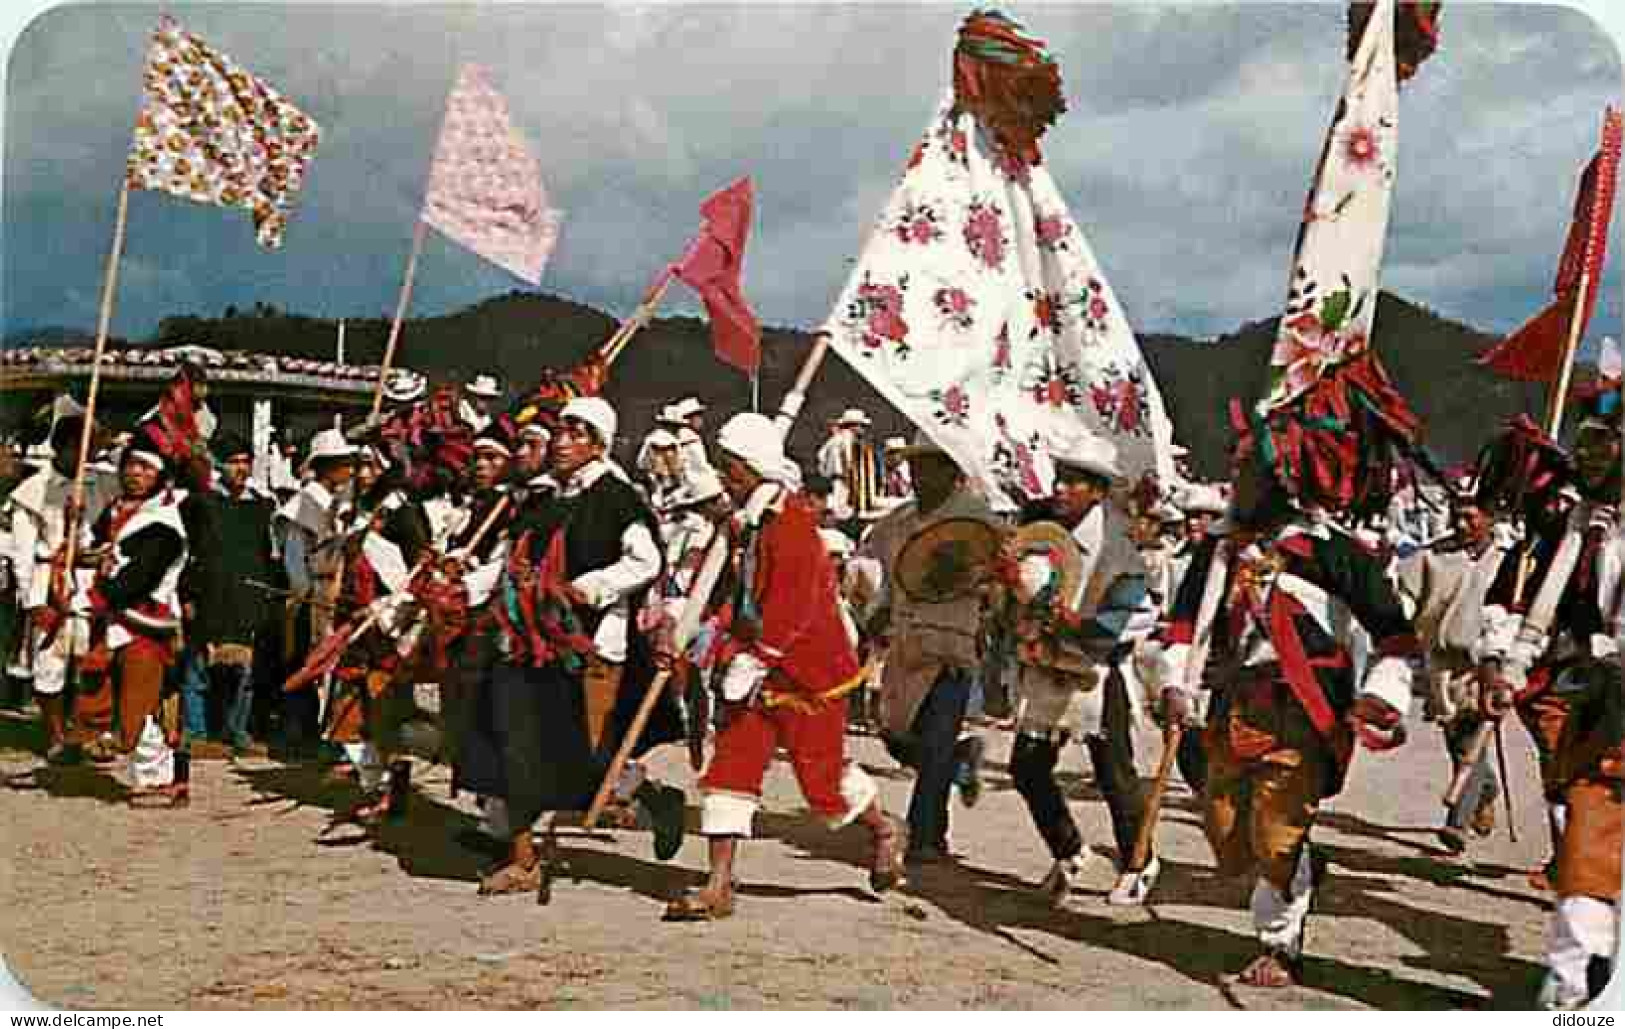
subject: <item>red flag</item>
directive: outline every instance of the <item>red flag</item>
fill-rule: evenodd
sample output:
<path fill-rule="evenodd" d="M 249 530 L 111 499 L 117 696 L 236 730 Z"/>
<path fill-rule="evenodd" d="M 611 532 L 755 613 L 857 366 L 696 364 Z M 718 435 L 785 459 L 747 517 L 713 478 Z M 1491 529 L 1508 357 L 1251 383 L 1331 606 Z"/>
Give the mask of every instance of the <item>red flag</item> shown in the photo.
<path fill-rule="evenodd" d="M 1560 376 L 1569 332 L 1576 317 L 1579 321 L 1576 338 L 1583 338 L 1595 307 L 1599 280 L 1604 262 L 1625 125 L 1620 112 L 1610 107 L 1606 112 L 1599 148 L 1583 172 L 1575 200 L 1573 219 L 1554 283 L 1555 300 L 1512 334 L 1480 356 L 1479 363 L 1505 377 L 1525 381 L 1552 381 Z M 1582 306 L 1576 309 L 1582 276 L 1588 283 Z"/>
<path fill-rule="evenodd" d="M 699 293 L 711 324 L 715 350 L 719 359 L 749 374 L 755 374 L 760 362 L 760 326 L 741 291 L 742 262 L 752 214 L 752 185 L 747 176 L 707 199 L 701 207 L 704 226 L 673 273 Z"/>
<path fill-rule="evenodd" d="M 1506 378 L 1529 382 L 1551 382 L 1559 376 L 1573 309 L 1573 296 L 1565 296 L 1554 300 L 1521 327 L 1486 351 L 1478 359 L 1479 364 Z"/>

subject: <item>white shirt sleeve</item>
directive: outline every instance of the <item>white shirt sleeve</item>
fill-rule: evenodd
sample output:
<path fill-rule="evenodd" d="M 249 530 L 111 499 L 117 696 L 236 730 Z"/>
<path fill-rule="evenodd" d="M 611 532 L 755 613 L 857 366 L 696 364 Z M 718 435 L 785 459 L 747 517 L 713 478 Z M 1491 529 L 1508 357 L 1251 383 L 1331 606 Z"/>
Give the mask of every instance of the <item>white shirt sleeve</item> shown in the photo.
<path fill-rule="evenodd" d="M 591 606 L 601 610 L 618 604 L 637 591 L 650 585 L 658 575 L 661 563 L 660 550 L 648 528 L 643 523 L 633 523 L 621 535 L 621 558 L 611 565 L 585 573 L 570 584 L 583 594 Z"/>
<path fill-rule="evenodd" d="M 493 551 L 489 559 L 473 568 L 464 575 L 464 583 L 468 596 L 468 601 L 471 607 L 478 607 L 488 602 L 492 597 L 506 563 L 508 542 L 503 539 Z"/>

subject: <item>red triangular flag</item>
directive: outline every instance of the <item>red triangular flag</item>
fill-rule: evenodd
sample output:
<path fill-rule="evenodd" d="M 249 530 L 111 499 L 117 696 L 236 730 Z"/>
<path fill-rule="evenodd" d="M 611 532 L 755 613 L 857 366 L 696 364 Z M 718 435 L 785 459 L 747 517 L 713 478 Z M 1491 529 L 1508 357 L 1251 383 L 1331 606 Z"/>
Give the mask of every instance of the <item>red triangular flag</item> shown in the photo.
<path fill-rule="evenodd" d="M 673 273 L 699 293 L 711 324 L 715 350 L 719 359 L 749 374 L 755 374 L 760 362 L 760 325 L 744 297 L 741 286 L 742 263 L 752 215 L 752 185 L 747 176 L 707 199 L 701 207 L 704 226 Z"/>
<path fill-rule="evenodd" d="M 1560 374 L 1574 298 L 1569 295 L 1553 301 L 1522 326 L 1479 356 L 1477 363 L 1506 378 L 1530 382 L 1552 382 Z"/>
<path fill-rule="evenodd" d="M 1619 111 L 1610 108 L 1606 111 L 1599 148 L 1582 175 L 1575 200 L 1574 214 L 1554 284 L 1556 299 L 1528 322 L 1478 358 L 1478 362 L 1501 375 L 1515 380 L 1551 382 L 1560 377 L 1572 317 L 1580 319 L 1575 339 L 1582 339 L 1595 307 L 1604 260 L 1625 126 Z M 1575 311 L 1582 274 L 1588 281 L 1583 307 Z"/>
<path fill-rule="evenodd" d="M 1589 283 L 1584 310 L 1579 313 L 1582 320 L 1581 337 L 1594 309 L 1606 249 L 1625 125 L 1618 111 L 1609 108 L 1606 114 L 1599 149 L 1587 165 L 1576 198 L 1573 221 L 1554 287 L 1554 292 L 1561 296 L 1577 291 L 1582 273 L 1588 277 Z"/>

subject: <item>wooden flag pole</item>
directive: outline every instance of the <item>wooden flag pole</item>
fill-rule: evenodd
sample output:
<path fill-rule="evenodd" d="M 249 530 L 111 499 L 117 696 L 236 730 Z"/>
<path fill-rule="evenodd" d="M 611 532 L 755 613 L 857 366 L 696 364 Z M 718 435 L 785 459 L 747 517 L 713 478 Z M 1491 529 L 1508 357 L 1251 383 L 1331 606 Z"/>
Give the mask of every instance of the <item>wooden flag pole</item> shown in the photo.
<path fill-rule="evenodd" d="M 651 682 L 607 770 L 583 820 L 583 826 L 588 829 L 594 828 L 608 803 L 614 786 L 642 735 L 661 692 L 665 690 L 672 673 L 668 668 L 659 672 Z M 676 628 L 675 638 L 678 649 L 686 648 L 698 628 L 715 585 L 726 565 L 729 552 L 729 535 L 724 527 L 719 526 L 707 549 L 701 567 L 692 584 Z M 806 391 L 828 351 L 828 333 L 820 332 L 798 376 L 795 387 L 786 399 L 776 422 L 783 436 L 788 436 Z"/>
<path fill-rule="evenodd" d="M 394 360 L 405 314 L 409 304 L 414 282 L 416 266 L 423 247 L 428 227 L 426 222 L 420 217 L 416 222 L 411 250 L 386 346 L 385 352 L 376 383 L 370 416 L 370 420 L 376 420 L 381 412 L 385 385 Z"/>
<path fill-rule="evenodd" d="M 1562 425 L 1565 402 L 1584 319 L 1584 314 L 1590 289 L 1590 272 L 1584 270 L 1580 278 L 1558 377 L 1553 384 L 1552 392 L 1548 396 L 1548 406 L 1545 432 L 1555 442 Z M 1521 602 L 1530 576 L 1533 572 L 1535 559 L 1531 546 L 1519 561 L 1515 586 L 1514 600 Z"/>
<path fill-rule="evenodd" d="M 102 369 L 102 361 L 108 336 L 125 235 L 130 187 L 126 176 L 122 184 L 118 199 L 113 241 L 105 270 L 91 376 L 89 383 L 72 489 L 69 516 L 65 524 L 65 561 L 64 578 L 71 595 L 75 560 L 77 556 L 79 530 L 85 491 L 85 470 L 89 459 Z"/>
<path fill-rule="evenodd" d="M 630 316 L 619 326 L 614 334 L 598 350 L 605 366 L 612 364 L 619 356 L 634 335 L 649 323 L 670 285 L 673 275 L 668 267 L 657 279 L 646 292 L 643 300 Z"/>
<path fill-rule="evenodd" d="M 1577 350 L 1590 288 L 1590 272 L 1586 271 L 1581 274 L 1558 378 L 1554 384 L 1554 392 L 1548 396 L 1547 435 L 1555 441 L 1562 423 L 1566 397 L 1571 379 L 1574 360 Z"/>

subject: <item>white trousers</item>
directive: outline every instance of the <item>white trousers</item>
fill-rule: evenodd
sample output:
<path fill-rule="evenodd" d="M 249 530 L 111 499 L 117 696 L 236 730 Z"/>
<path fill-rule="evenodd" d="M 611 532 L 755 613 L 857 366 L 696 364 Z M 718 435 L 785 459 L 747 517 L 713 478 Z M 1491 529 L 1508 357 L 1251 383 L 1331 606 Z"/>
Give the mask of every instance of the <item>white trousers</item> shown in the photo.
<path fill-rule="evenodd" d="M 135 746 L 128 759 L 128 772 L 131 785 L 136 788 L 151 788 L 171 785 L 174 780 L 174 752 L 169 746 L 162 728 L 154 717 L 148 715 Z"/>
<path fill-rule="evenodd" d="M 1614 905 L 1593 897 L 1573 896 L 1560 899 L 1554 910 L 1547 942 L 1547 964 L 1552 977 L 1557 980 L 1561 996 L 1584 997 L 1588 995 L 1587 971 L 1591 958 L 1600 956 L 1611 960 L 1614 955 L 1618 928 L 1618 914 Z"/>
<path fill-rule="evenodd" d="M 1252 892 L 1250 906 L 1256 934 L 1265 947 L 1282 951 L 1294 957 L 1301 953 L 1304 922 L 1310 909 L 1313 893 L 1313 878 L 1309 847 L 1306 842 L 1301 849 L 1288 894 L 1284 895 L 1263 877 L 1257 880 Z"/>

